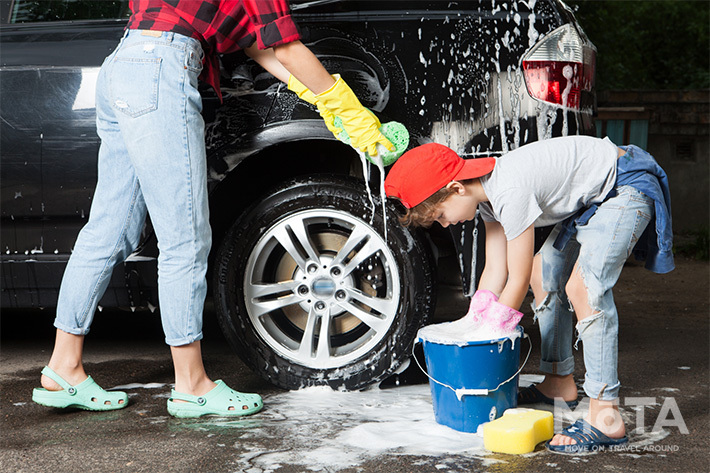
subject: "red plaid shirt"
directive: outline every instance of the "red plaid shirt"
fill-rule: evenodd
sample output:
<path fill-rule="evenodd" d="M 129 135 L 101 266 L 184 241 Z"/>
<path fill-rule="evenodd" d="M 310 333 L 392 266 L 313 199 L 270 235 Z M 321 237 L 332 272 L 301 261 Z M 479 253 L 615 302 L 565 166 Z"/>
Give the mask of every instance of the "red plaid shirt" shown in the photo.
<path fill-rule="evenodd" d="M 200 77 L 213 87 L 220 98 L 218 53 L 228 53 L 251 46 L 256 40 L 260 50 L 294 41 L 300 39 L 300 33 L 290 14 L 288 0 L 130 0 L 130 8 L 133 13 L 127 26 L 128 29 L 152 30 L 177 33 L 200 40 L 205 51 L 205 68 Z"/>

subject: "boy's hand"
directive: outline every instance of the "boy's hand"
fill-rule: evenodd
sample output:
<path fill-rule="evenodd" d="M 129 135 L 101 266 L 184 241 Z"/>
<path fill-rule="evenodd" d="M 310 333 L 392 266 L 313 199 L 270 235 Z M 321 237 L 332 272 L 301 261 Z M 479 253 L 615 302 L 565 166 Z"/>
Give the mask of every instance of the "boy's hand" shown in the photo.
<path fill-rule="evenodd" d="M 394 146 L 379 130 L 379 120 L 373 119 L 373 114 L 363 107 L 353 92 L 343 79 L 338 77 L 334 86 L 314 98 L 334 115 L 340 117 L 346 132 L 350 138 L 352 146 L 372 156 L 377 156 L 377 144 L 381 144 L 389 150 L 394 150 Z"/>
<path fill-rule="evenodd" d="M 523 315 L 522 313 L 496 301 L 492 301 L 487 308 L 483 312 L 481 316 L 482 322 L 484 325 L 498 332 L 505 333 L 513 332 L 517 326 Z"/>
<path fill-rule="evenodd" d="M 483 313 L 489 306 L 493 302 L 497 302 L 498 298 L 492 291 L 478 289 L 473 296 L 470 303 L 469 309 L 465 317 L 470 318 L 477 324 L 481 321 L 481 316 Z"/>

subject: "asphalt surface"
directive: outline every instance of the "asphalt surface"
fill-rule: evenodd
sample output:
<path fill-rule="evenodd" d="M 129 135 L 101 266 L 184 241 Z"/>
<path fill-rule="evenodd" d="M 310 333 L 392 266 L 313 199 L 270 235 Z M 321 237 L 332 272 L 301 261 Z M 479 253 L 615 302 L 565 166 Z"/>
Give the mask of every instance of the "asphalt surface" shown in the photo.
<path fill-rule="evenodd" d="M 134 389 L 127 409 L 104 413 L 44 408 L 31 402 L 32 388 L 39 386 L 39 371 L 47 362 L 53 345 L 52 310 L 4 310 L 1 315 L 0 376 L 0 472 L 234 472 L 263 473 L 270 471 L 284 473 L 314 471 L 300 464 L 279 463 L 268 469 L 243 463 L 250 454 L 241 440 L 248 437 L 254 456 L 289 444 L 278 427 L 257 429 L 260 414 L 227 426 L 202 420 L 178 420 L 166 415 L 165 400 L 173 377 L 168 348 L 164 344 L 158 315 L 150 312 L 106 311 L 98 314 L 85 347 L 85 362 L 88 373 L 104 387 L 136 383 L 157 389 Z M 709 406 L 709 263 L 679 258 L 677 270 L 665 276 L 654 275 L 637 264 L 627 264 L 614 295 L 620 310 L 620 377 L 622 381 L 622 397 L 654 397 L 656 405 L 645 409 L 645 431 L 652 429 L 670 398 L 679 408 L 663 415 L 669 422 L 681 417 L 689 432 L 685 435 L 677 425 L 664 426 L 662 433 L 644 442 L 635 442 L 635 451 L 569 456 L 551 454 L 539 446 L 535 453 L 523 456 L 495 454 L 484 458 L 450 454 L 442 458 L 384 453 L 345 470 L 319 466 L 320 471 L 366 472 L 453 472 L 476 471 L 506 472 L 529 471 L 710 472 L 708 448 Z M 283 392 L 260 379 L 236 359 L 207 311 L 205 332 L 204 355 L 207 372 L 236 388 L 268 396 Z M 466 303 L 456 290 L 442 290 L 438 313 L 460 314 Z M 539 335 L 528 308 L 522 324 L 531 335 L 535 347 L 539 347 Z M 535 374 L 540 352 L 535 348 L 523 373 Z M 578 385 L 584 376 L 581 350 L 576 352 Z M 632 441 L 641 437 L 627 424 Z"/>

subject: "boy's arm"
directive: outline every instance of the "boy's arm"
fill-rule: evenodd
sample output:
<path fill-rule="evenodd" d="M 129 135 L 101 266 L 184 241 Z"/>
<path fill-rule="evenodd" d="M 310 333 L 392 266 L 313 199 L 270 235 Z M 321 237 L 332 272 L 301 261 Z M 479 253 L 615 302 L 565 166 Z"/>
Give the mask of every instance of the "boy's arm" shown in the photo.
<path fill-rule="evenodd" d="M 508 277 L 507 256 L 507 243 L 502 225 L 497 222 L 484 222 L 485 226 L 485 266 L 478 285 L 478 290 L 487 290 L 499 296 L 504 288 Z"/>
<path fill-rule="evenodd" d="M 499 302 L 518 311 L 528 290 L 532 268 L 534 248 L 534 227 L 531 225 L 520 235 L 514 239 L 507 242 L 507 268 L 508 278 L 504 288 L 500 294 Z"/>

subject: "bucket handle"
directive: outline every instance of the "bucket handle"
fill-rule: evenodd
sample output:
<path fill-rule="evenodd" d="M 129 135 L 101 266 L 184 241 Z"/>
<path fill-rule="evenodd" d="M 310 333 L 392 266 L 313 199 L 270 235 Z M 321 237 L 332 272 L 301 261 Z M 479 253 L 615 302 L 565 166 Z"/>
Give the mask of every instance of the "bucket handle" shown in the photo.
<path fill-rule="evenodd" d="M 479 395 L 484 396 L 499 389 L 500 387 L 509 382 L 519 375 L 522 370 L 525 366 L 531 353 L 532 347 L 532 342 L 527 333 L 523 333 L 522 338 L 527 338 L 529 343 L 529 348 L 525 359 L 521 366 L 515 374 L 506 380 L 502 382 L 494 389 L 487 389 L 483 388 L 479 389 L 459 388 L 457 389 L 447 384 L 441 382 L 432 377 L 421 365 L 415 355 L 414 352 L 416 345 L 420 340 L 416 340 L 412 348 L 412 356 L 420 369 L 429 379 L 438 384 L 453 390 L 460 402 L 465 395 Z"/>

